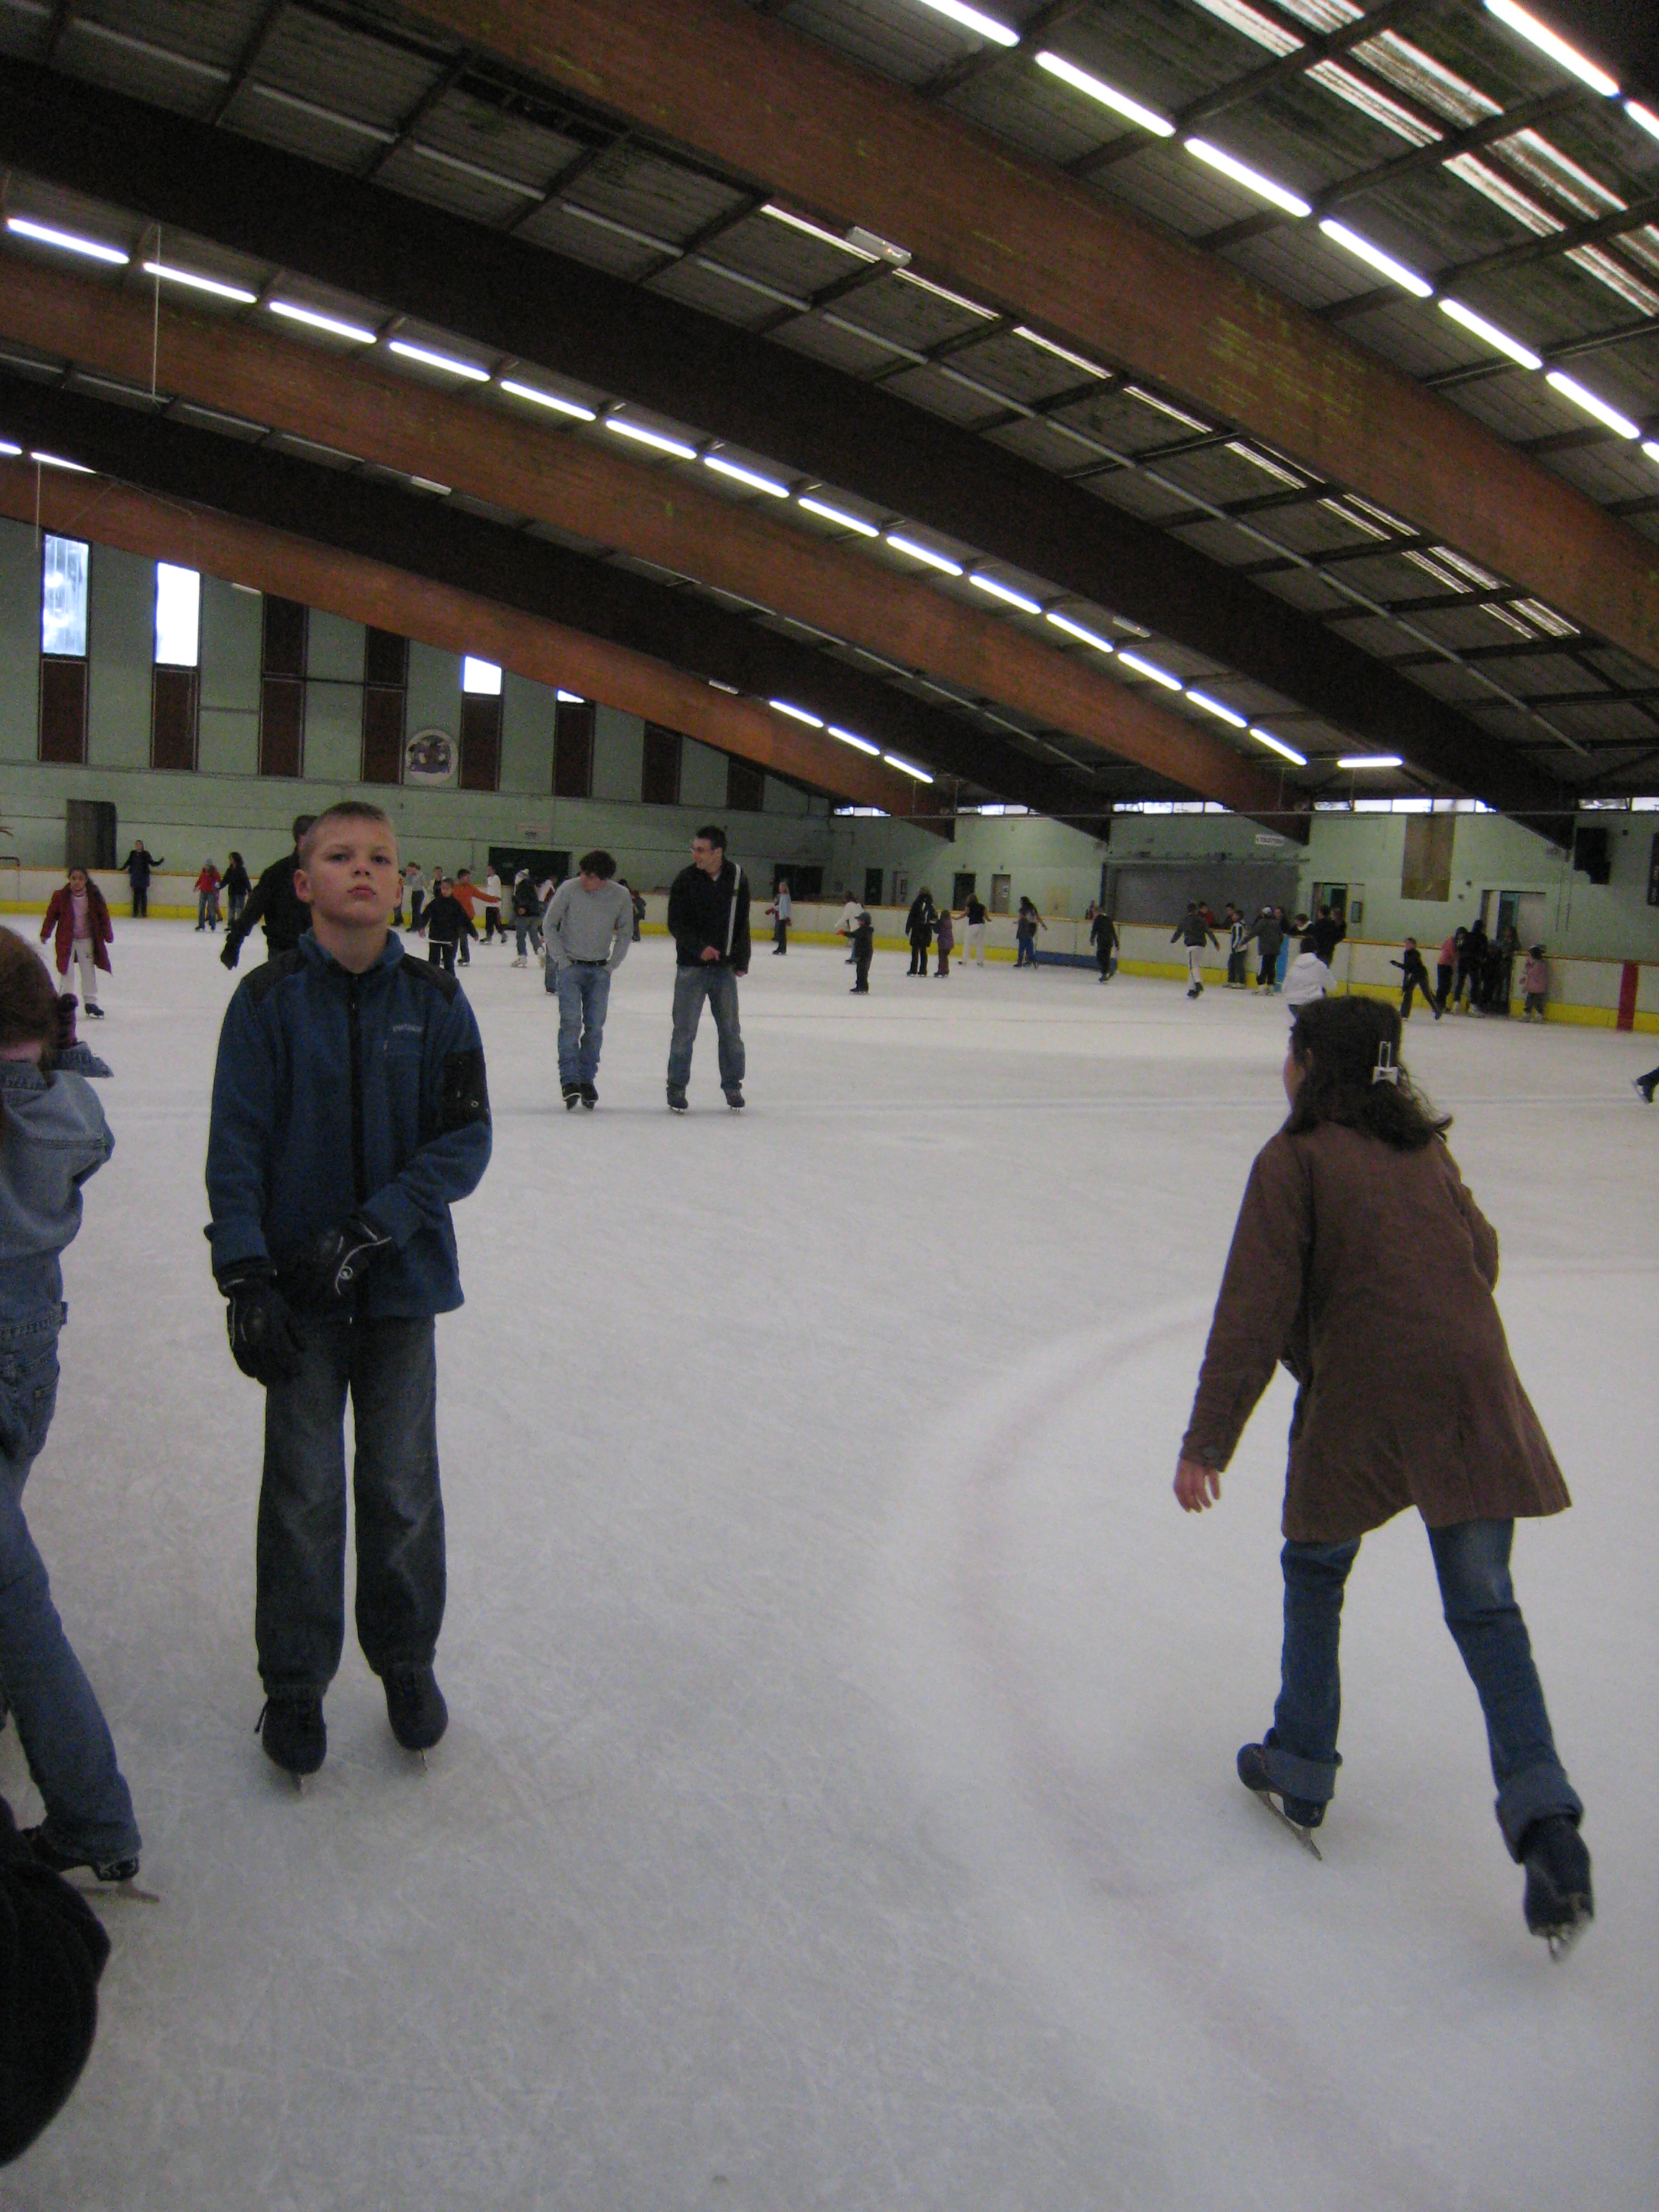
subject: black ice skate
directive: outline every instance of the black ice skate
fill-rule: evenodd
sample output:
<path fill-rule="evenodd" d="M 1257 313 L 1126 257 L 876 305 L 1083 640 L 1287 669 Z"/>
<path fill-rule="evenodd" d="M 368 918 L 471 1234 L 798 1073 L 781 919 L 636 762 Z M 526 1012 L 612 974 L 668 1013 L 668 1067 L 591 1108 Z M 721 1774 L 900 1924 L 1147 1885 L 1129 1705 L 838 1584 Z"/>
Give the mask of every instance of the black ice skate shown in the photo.
<path fill-rule="evenodd" d="M 1522 1909 L 1528 1930 L 1547 1941 L 1553 1959 L 1562 1957 L 1595 1914 L 1589 1855 L 1571 1818 L 1557 1814 L 1534 1822 L 1524 1838 L 1520 1856 L 1527 1871 Z"/>
<path fill-rule="evenodd" d="M 598 1100 L 597 1087 L 590 1082 L 580 1085 L 580 1092 L 582 1107 L 587 1110 L 592 1110 L 597 1107 Z"/>
<path fill-rule="evenodd" d="M 441 1740 L 447 1725 L 447 1707 L 431 1667 L 393 1668 L 383 1677 L 389 1724 L 399 1745 L 407 1751 L 422 1755 Z"/>
<path fill-rule="evenodd" d="M 746 1102 L 740 1089 L 733 1088 L 724 1094 L 729 1109 L 734 1111 L 740 1111 L 745 1109 Z"/>
<path fill-rule="evenodd" d="M 297 1786 L 322 1766 L 326 1754 L 327 1741 L 321 1698 L 304 1692 L 268 1698 L 256 1727 L 266 1754 L 274 1764 L 294 1778 Z"/>
<path fill-rule="evenodd" d="M 1278 1820 L 1290 1829 L 1312 1856 L 1322 1862 L 1322 1856 L 1310 1832 L 1322 1824 L 1326 1807 L 1321 1803 L 1291 1796 L 1275 1790 L 1269 1775 L 1266 1747 L 1259 1742 L 1242 1746 L 1237 1754 L 1237 1765 L 1240 1780 Z"/>
<path fill-rule="evenodd" d="M 666 1101 L 669 1110 L 678 1114 L 684 1114 L 689 1111 L 689 1101 L 685 1091 L 671 1085 L 667 1088 Z"/>
<path fill-rule="evenodd" d="M 562 1097 L 567 1112 L 574 1110 L 581 1102 L 581 1087 L 574 1082 L 562 1085 Z"/>
<path fill-rule="evenodd" d="M 145 1902 L 157 1902 L 155 1893 L 136 1887 L 141 1862 L 137 1855 L 102 1861 L 54 1844 L 42 1825 L 21 1832 L 21 1838 L 36 1863 L 63 1876 L 85 1869 L 92 1874 L 101 1893 L 125 1895 Z"/>

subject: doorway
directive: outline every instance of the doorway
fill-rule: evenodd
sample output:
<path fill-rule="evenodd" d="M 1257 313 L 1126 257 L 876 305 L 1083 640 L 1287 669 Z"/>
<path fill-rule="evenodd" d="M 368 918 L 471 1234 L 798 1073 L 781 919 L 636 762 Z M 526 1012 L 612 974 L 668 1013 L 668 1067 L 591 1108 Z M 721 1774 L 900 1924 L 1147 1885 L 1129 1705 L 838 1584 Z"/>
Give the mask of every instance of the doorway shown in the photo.
<path fill-rule="evenodd" d="M 1012 876 L 1005 873 L 993 873 L 989 910 L 994 914 L 1006 916 L 1010 911 L 1012 888 Z"/>
<path fill-rule="evenodd" d="M 958 911 L 965 908 L 968 900 L 975 895 L 976 884 L 976 874 L 972 872 L 957 872 L 953 877 L 951 899 L 952 911 Z"/>
<path fill-rule="evenodd" d="M 878 866 L 866 866 L 862 904 L 867 908 L 875 908 L 882 903 L 884 871 Z"/>
<path fill-rule="evenodd" d="M 1316 884 L 1313 887 L 1310 916 L 1316 917 L 1322 906 L 1328 905 L 1334 918 L 1346 927 L 1349 890 L 1348 884 Z"/>
<path fill-rule="evenodd" d="M 1494 939 L 1506 928 L 1514 928 L 1517 943 L 1523 947 L 1545 939 L 1548 929 L 1551 899 L 1547 893 L 1488 890 L 1482 893 L 1480 916 L 1489 936 Z"/>

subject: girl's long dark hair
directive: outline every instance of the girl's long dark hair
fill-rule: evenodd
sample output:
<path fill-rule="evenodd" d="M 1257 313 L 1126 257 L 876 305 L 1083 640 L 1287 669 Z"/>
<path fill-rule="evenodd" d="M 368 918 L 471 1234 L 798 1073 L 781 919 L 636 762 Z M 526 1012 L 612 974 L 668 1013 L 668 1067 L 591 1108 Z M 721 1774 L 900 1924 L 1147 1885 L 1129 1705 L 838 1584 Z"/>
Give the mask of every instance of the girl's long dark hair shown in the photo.
<path fill-rule="evenodd" d="M 1404 1068 L 1397 1066 L 1403 1026 L 1396 1009 L 1386 1003 L 1359 998 L 1328 998 L 1311 1001 L 1297 1015 L 1291 1036 L 1291 1054 L 1304 1072 L 1286 1127 L 1291 1133 L 1306 1133 L 1328 1121 L 1352 1127 L 1404 1152 L 1419 1150 L 1449 1129 L 1451 1116 L 1437 1115 L 1417 1092 Z M 1386 1046 L 1386 1060 L 1398 1068 L 1397 1081 L 1375 1079 Z"/>

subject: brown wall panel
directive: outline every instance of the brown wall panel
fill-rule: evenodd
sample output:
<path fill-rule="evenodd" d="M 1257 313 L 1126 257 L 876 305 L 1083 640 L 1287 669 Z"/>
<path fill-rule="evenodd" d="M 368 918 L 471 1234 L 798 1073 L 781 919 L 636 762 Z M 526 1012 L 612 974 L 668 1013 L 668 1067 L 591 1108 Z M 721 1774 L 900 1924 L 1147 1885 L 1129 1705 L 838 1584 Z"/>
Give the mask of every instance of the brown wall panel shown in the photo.
<path fill-rule="evenodd" d="M 199 680 L 198 669 L 157 665 L 153 670 L 151 764 L 156 769 L 194 771 L 198 762 Z"/>
<path fill-rule="evenodd" d="M 556 706 L 553 769 L 553 796 L 581 799 L 591 798 L 596 711 L 591 701 L 580 704 L 562 703 Z"/>
<path fill-rule="evenodd" d="M 501 696 L 473 695 L 464 695 L 461 703 L 459 788 L 490 793 L 498 789 L 502 702 Z"/>
<path fill-rule="evenodd" d="M 405 726 L 406 691 L 372 683 L 364 686 L 362 713 L 362 780 L 367 783 L 394 785 L 400 781 Z"/>
<path fill-rule="evenodd" d="M 43 762 L 82 764 L 86 760 L 88 713 L 88 665 L 85 659 L 43 656 L 40 664 L 39 726 L 39 757 Z"/>
<path fill-rule="evenodd" d="M 648 722 L 645 726 L 641 796 L 642 803 L 669 805 L 678 805 L 682 744 L 681 732 L 660 725 Z"/>
<path fill-rule="evenodd" d="M 302 773 L 304 683 L 290 678 L 266 676 L 261 681 L 258 773 L 265 776 L 297 777 Z"/>

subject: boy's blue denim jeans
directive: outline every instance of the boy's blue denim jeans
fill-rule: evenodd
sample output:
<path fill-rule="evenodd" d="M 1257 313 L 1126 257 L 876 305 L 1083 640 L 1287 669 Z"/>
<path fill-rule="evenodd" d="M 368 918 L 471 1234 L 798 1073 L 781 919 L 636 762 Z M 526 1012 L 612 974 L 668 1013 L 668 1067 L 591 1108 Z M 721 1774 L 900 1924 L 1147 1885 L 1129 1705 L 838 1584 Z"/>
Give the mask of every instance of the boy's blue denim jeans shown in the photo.
<path fill-rule="evenodd" d="M 1518 1858 L 1527 1829 L 1539 1818 L 1562 1813 L 1577 1820 L 1583 1808 L 1557 1757 L 1541 1686 L 1509 1573 L 1513 1521 L 1473 1521 L 1429 1530 L 1445 1617 L 1480 1698 L 1488 1735 L 1498 1822 L 1511 1855 Z M 1322 1805 L 1334 1794 L 1340 1702 L 1338 1649 L 1344 1586 L 1360 1546 L 1358 1540 L 1327 1546 L 1286 1542 L 1282 1553 L 1285 1601 L 1281 1689 L 1267 1746 L 1269 1774 L 1277 1790 Z"/>
<path fill-rule="evenodd" d="M 553 982 L 559 1006 L 558 1060 L 561 1086 L 593 1084 L 599 1063 L 611 983 L 609 966 L 566 963 L 558 967 Z"/>
<path fill-rule="evenodd" d="M 676 969 L 672 1038 L 666 1079 L 668 1089 L 684 1091 L 689 1081 L 694 1042 L 705 997 L 712 1008 L 717 1029 L 719 1077 L 722 1091 L 727 1094 L 740 1090 L 745 1072 L 745 1054 L 738 1023 L 738 997 L 736 976 L 732 970 L 713 962 L 694 967 Z"/>
<path fill-rule="evenodd" d="M 21 1495 L 33 1462 L 42 1447 L 53 1414 L 58 1376 L 57 1342 L 62 1309 L 29 1322 L 0 1322 L 0 1680 L 29 1769 L 44 1803 L 48 1836 L 64 1850 L 97 1862 L 136 1856 L 142 1843 L 107 1724 L 52 1603 L 46 1571 L 25 1521 Z"/>
<path fill-rule="evenodd" d="M 325 1692 L 338 1668 L 343 1644 L 346 1504 L 343 1419 L 348 1391 L 352 1401 L 356 1447 L 353 1478 L 357 1560 L 356 1619 L 361 1648 L 375 1674 L 432 1664 L 446 1602 L 446 1548 L 436 1441 L 434 1324 L 431 1317 L 356 1318 L 349 1311 L 298 1316 L 305 1344 L 300 1375 L 267 1390 L 264 1463 L 258 1517 L 255 1631 L 260 1674 L 268 1697 Z"/>

